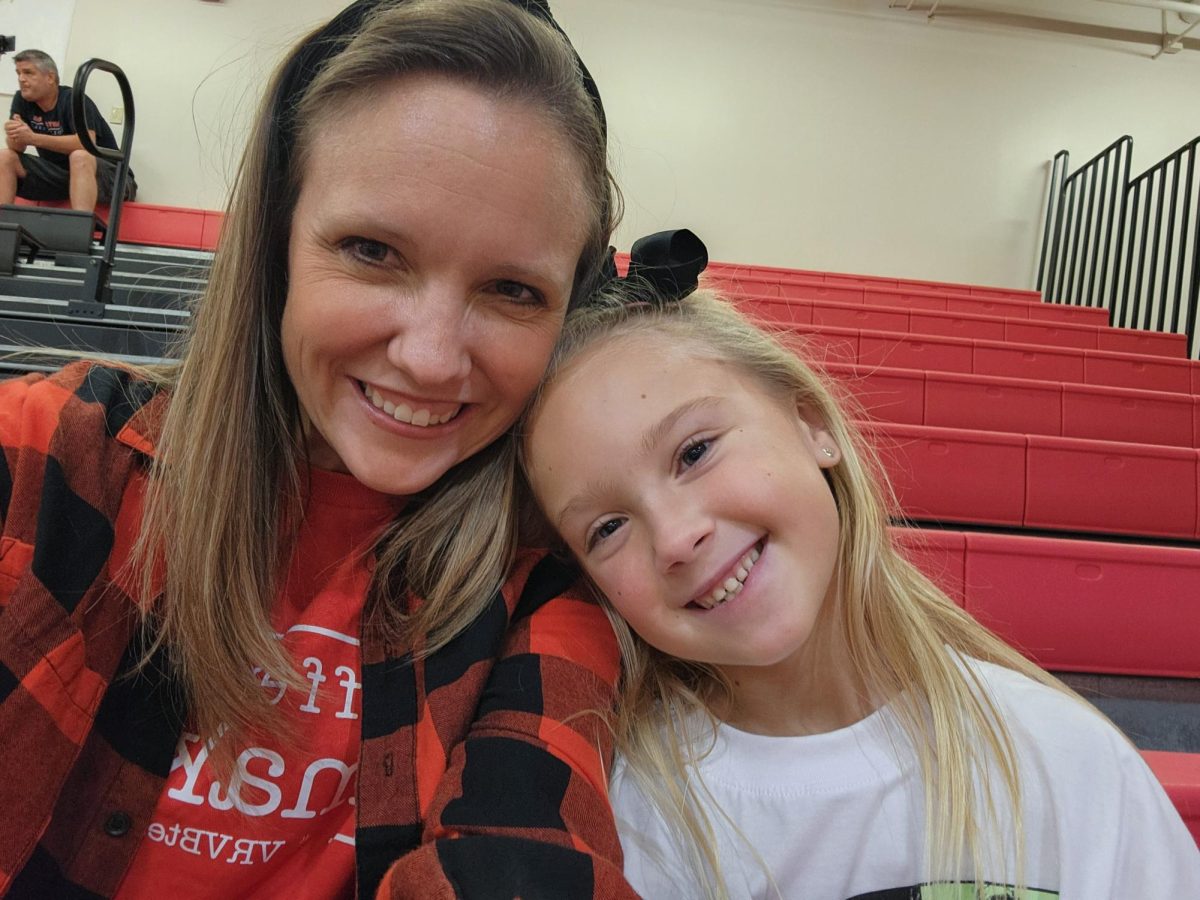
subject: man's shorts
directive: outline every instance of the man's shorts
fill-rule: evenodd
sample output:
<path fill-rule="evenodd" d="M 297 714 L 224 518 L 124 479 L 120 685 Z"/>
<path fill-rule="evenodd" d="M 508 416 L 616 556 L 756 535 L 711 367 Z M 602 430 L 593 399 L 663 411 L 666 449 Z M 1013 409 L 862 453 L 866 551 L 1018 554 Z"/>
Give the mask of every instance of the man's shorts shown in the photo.
<path fill-rule="evenodd" d="M 20 162 L 26 172 L 26 177 L 18 179 L 17 195 L 27 200 L 69 200 L 70 175 L 69 170 L 32 153 L 21 153 Z M 116 165 L 108 160 L 97 157 L 98 204 L 108 204 L 111 200 L 116 174 Z M 125 200 L 135 199 L 137 185 L 130 172 L 126 178 Z"/>

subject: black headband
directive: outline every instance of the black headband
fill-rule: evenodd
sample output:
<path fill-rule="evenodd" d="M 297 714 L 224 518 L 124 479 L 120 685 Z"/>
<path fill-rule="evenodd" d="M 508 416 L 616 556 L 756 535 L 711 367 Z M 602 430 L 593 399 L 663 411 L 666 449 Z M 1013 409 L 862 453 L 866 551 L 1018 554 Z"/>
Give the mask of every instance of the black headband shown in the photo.
<path fill-rule="evenodd" d="M 309 37 L 298 47 L 281 73 L 272 106 L 273 115 L 270 154 L 270 163 L 286 162 L 287 154 L 294 139 L 296 107 L 300 98 L 322 68 L 342 47 L 346 39 L 358 33 L 369 16 L 380 9 L 399 4 L 405 0 L 355 0 Z M 512 4 L 547 23 L 558 32 L 572 49 L 585 90 L 594 103 L 603 135 L 607 136 L 605 113 L 598 89 L 593 78 L 550 11 L 547 0 L 507 0 Z"/>

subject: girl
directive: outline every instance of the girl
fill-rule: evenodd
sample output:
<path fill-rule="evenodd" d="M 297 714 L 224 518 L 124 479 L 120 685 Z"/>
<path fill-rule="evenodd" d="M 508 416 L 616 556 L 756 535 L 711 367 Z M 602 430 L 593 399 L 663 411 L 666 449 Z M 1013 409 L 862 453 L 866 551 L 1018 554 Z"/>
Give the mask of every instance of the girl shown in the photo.
<path fill-rule="evenodd" d="M 611 785 L 629 880 L 646 897 L 898 898 L 937 897 L 1109 898 L 1200 897 L 1200 855 L 1174 809 L 1136 751 L 1108 722 L 958 609 L 892 547 L 878 464 L 824 383 L 785 346 L 752 325 L 711 292 L 701 291 L 676 304 L 631 303 L 617 294 L 573 315 L 525 421 L 523 462 L 538 504 L 609 606 L 624 656 L 623 694 L 616 730 L 621 757 Z"/>

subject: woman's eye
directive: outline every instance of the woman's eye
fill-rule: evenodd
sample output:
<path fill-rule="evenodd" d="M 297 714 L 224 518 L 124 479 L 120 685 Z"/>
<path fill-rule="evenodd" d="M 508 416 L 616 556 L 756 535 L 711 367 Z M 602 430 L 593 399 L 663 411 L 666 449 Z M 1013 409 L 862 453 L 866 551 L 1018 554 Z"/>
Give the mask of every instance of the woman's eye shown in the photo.
<path fill-rule="evenodd" d="M 712 441 L 708 439 L 690 441 L 681 451 L 679 455 L 679 466 L 683 469 L 687 469 L 692 467 L 699 463 L 711 448 Z"/>
<path fill-rule="evenodd" d="M 496 292 L 509 299 L 522 304 L 533 305 L 541 305 L 543 301 L 541 294 L 532 288 L 519 282 L 508 280 L 499 280 L 494 285 Z"/>
<path fill-rule="evenodd" d="M 625 520 L 618 518 L 613 518 L 603 522 L 591 531 L 587 538 L 586 545 L 586 549 L 590 551 L 599 543 L 607 539 L 620 528 Z"/>
<path fill-rule="evenodd" d="M 340 245 L 342 250 L 357 260 L 372 265 L 379 265 L 384 263 L 388 260 L 391 249 L 383 242 L 360 237 L 351 237 L 342 241 Z"/>

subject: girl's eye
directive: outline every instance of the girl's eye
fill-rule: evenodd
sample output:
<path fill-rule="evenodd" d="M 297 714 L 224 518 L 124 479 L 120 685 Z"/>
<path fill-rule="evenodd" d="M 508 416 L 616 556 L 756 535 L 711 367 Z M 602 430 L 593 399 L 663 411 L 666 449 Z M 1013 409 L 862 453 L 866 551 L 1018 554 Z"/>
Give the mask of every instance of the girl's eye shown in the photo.
<path fill-rule="evenodd" d="M 693 467 L 701 461 L 711 448 L 712 443 L 711 439 L 701 439 L 688 442 L 679 453 L 678 461 L 680 469 L 687 469 Z"/>
<path fill-rule="evenodd" d="M 342 250 L 358 261 L 371 265 L 381 265 L 388 260 L 391 250 L 386 244 L 378 241 L 356 236 L 343 240 L 340 245 Z"/>
<path fill-rule="evenodd" d="M 543 299 L 540 293 L 527 285 L 511 280 L 500 280 L 494 284 L 495 291 L 508 299 L 524 305 L 543 305 Z"/>
<path fill-rule="evenodd" d="M 586 549 L 590 552 L 598 544 L 608 538 L 619 529 L 625 520 L 619 518 L 607 519 L 601 523 L 588 534 L 585 545 Z"/>

